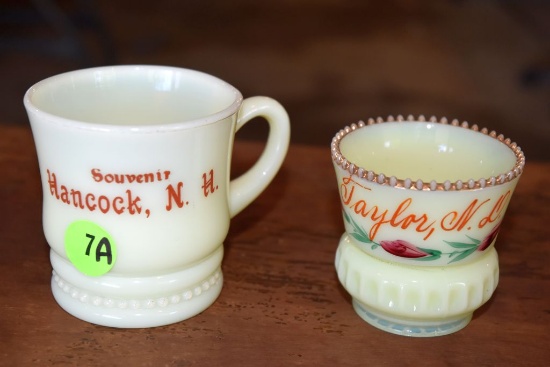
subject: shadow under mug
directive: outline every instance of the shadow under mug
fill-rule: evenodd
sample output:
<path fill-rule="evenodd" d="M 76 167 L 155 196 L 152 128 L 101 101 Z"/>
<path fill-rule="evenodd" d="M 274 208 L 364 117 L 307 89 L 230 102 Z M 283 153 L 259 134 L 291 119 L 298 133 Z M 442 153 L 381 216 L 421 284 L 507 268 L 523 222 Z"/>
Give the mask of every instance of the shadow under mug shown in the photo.
<path fill-rule="evenodd" d="M 128 65 L 87 69 L 61 74 L 41 81 L 27 91 L 24 101 L 31 125 L 37 151 L 43 190 L 43 226 L 46 239 L 51 248 L 50 257 L 53 269 L 52 284 L 53 295 L 61 307 L 78 318 L 97 324 L 116 327 L 153 327 L 177 322 L 198 314 L 211 305 L 221 292 L 223 280 L 221 269 L 223 242 L 228 232 L 230 219 L 254 200 L 269 184 L 281 166 L 288 148 L 290 131 L 288 116 L 280 104 L 266 96 L 244 99 L 238 90 L 218 78 L 193 70 L 160 66 L 132 66 Z M 265 117 L 270 127 L 266 148 L 254 166 L 239 177 L 230 180 L 230 161 L 235 132 L 256 116 Z"/>

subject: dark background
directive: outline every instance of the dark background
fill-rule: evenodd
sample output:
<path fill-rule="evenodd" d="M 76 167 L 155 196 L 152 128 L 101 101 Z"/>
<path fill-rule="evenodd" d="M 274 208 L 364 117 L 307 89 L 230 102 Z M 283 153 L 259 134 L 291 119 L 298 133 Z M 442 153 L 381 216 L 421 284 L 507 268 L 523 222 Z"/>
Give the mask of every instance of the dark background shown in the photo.
<path fill-rule="evenodd" d="M 244 96 L 267 95 L 279 100 L 287 109 L 291 118 L 292 142 L 328 146 L 335 132 L 346 125 L 371 117 L 408 114 L 456 118 L 493 129 L 517 142 L 525 151 L 527 159 L 550 160 L 550 1 L 538 0 L 495 1 L 407 0 L 379 1 L 303 0 L 264 1 L 256 0 L 215 1 L 211 0 L 90 1 L 0 0 L 0 92 L 1 98 L 0 119 L 1 123 L 28 124 L 22 101 L 23 93 L 34 83 L 51 75 L 84 67 L 112 64 L 161 64 L 197 69 L 218 76 L 239 88 Z M 263 138 L 267 124 L 259 123 L 245 127 L 238 137 L 246 139 Z"/>

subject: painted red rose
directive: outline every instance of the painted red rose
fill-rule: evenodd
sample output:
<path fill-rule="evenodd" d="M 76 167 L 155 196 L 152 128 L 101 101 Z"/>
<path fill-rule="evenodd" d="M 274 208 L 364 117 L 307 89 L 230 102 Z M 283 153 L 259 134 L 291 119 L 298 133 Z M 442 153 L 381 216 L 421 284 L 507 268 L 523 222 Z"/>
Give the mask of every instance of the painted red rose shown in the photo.
<path fill-rule="evenodd" d="M 418 248 L 412 244 L 406 241 L 402 240 L 396 240 L 392 241 L 381 241 L 380 246 L 386 251 L 396 256 L 408 258 L 419 258 L 424 257 L 430 255 L 430 254 Z"/>
<path fill-rule="evenodd" d="M 494 227 L 491 231 L 483 240 L 479 245 L 477 249 L 479 251 L 483 251 L 487 249 L 493 242 L 497 236 L 500 229 L 500 223 Z"/>

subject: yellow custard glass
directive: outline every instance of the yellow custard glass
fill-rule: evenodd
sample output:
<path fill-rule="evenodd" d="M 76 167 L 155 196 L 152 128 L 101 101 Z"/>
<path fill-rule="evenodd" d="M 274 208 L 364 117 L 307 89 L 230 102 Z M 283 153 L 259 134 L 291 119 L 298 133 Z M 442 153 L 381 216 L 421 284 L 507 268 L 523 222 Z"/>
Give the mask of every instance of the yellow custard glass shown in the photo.
<path fill-rule="evenodd" d="M 525 163 L 524 153 L 516 144 L 496 133 L 465 122 L 399 116 L 394 118 L 373 119 L 346 127 L 337 133 L 332 142 L 331 151 L 339 189 L 345 227 L 336 255 L 336 268 L 340 282 L 352 297 L 355 310 L 365 321 L 385 331 L 408 336 L 438 336 L 458 331 L 468 324 L 474 311 L 490 298 L 498 283 L 498 258 L 494 245 L 506 210 Z"/>

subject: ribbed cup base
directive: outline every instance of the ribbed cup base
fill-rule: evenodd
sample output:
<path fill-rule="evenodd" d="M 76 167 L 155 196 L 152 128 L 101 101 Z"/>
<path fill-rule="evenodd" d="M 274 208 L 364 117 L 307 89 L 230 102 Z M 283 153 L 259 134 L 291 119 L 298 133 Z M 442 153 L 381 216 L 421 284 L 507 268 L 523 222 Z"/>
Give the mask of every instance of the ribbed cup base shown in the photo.
<path fill-rule="evenodd" d="M 361 318 L 379 329 L 399 335 L 423 337 L 441 336 L 455 332 L 465 327 L 470 321 L 474 311 L 490 299 L 498 283 L 499 268 L 497 252 L 492 248 L 488 249 L 484 255 L 468 264 L 437 267 L 421 266 L 410 266 L 382 261 L 369 255 L 356 246 L 352 237 L 344 234 L 340 241 L 336 256 L 335 264 L 339 280 L 353 298 L 353 307 Z"/>

